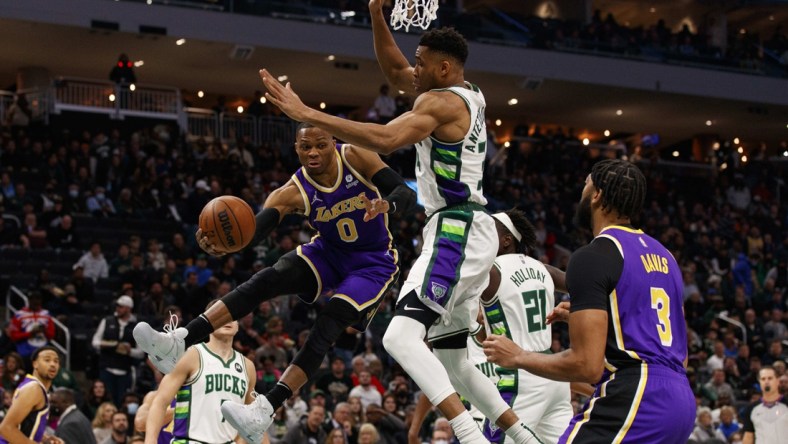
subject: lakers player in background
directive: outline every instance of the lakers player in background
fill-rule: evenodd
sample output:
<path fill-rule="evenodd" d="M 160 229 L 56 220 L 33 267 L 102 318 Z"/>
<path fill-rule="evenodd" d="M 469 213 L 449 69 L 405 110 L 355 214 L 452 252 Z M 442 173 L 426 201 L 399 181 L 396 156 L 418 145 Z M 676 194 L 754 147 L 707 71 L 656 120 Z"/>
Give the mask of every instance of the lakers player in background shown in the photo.
<path fill-rule="evenodd" d="M 64 444 L 63 440 L 55 436 L 45 435 L 49 413 L 50 402 L 48 393 L 60 367 L 60 354 L 53 346 L 43 346 L 34 351 L 32 357 L 33 372 L 25 377 L 16 388 L 11 406 L 0 424 L 0 444 Z"/>
<path fill-rule="evenodd" d="M 253 402 L 252 392 L 256 381 L 256 371 L 253 363 L 232 347 L 233 338 L 239 329 L 235 320 L 212 332 L 208 342 L 194 345 L 188 349 L 173 371 L 165 376 L 161 382 L 147 414 L 145 444 L 157 444 L 160 432 L 168 419 L 167 410 L 175 398 L 174 426 L 171 432 L 173 444 L 187 444 L 195 442 L 212 443 L 244 442 L 235 429 L 222 418 L 221 405 L 229 401 L 245 404 Z M 213 300 L 207 308 L 218 302 Z"/>
<path fill-rule="evenodd" d="M 610 159 L 595 164 L 586 180 L 576 215 L 578 226 L 590 228 L 595 237 L 591 243 L 572 254 L 566 273 L 566 284 L 571 296 L 571 307 L 568 319 L 571 348 L 560 353 L 549 355 L 525 351 L 504 335 L 493 335 L 484 341 L 484 350 L 489 360 L 502 367 L 523 369 L 533 374 L 559 381 L 573 381 L 597 384 L 594 394 L 581 413 L 574 417 L 560 439 L 559 443 L 684 443 L 692 432 L 695 416 L 695 400 L 686 376 L 687 338 L 682 303 L 683 282 L 681 270 L 670 252 L 656 240 L 632 226 L 632 220 L 640 214 L 646 194 L 646 179 L 635 165 L 626 161 Z"/>

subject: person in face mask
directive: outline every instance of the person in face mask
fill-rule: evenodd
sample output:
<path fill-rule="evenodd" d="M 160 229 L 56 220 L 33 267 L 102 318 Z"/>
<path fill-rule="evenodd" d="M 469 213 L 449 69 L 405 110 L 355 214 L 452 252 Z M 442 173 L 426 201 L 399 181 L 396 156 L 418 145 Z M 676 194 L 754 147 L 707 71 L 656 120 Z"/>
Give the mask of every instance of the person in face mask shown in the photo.
<path fill-rule="evenodd" d="M 125 410 L 129 416 L 133 418 L 137 411 L 140 405 L 140 399 L 137 393 L 129 392 L 124 396 L 124 400 L 122 406 L 122 410 Z"/>
<path fill-rule="evenodd" d="M 743 444 L 784 442 L 785 437 L 788 436 L 788 406 L 785 399 L 779 392 L 777 374 L 774 368 L 770 366 L 764 366 L 759 373 L 759 382 L 762 394 L 761 399 L 749 405 L 742 414 L 742 418 L 744 434 L 743 439 Z"/>
<path fill-rule="evenodd" d="M 432 435 L 431 439 L 430 444 L 450 444 L 450 440 L 451 438 L 448 433 L 444 430 L 435 430 Z"/>

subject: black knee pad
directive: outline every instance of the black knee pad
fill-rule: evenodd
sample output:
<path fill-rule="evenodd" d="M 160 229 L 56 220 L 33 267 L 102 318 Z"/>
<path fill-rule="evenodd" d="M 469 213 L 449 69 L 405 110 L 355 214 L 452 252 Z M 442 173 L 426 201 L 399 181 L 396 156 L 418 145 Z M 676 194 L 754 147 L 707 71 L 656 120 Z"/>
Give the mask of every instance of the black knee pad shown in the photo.
<path fill-rule="evenodd" d="M 328 351 L 346 328 L 357 322 L 362 314 L 347 302 L 337 299 L 331 299 L 316 320 L 303 347 L 294 358 L 293 363 L 301 368 L 309 379 L 315 374 Z"/>
<path fill-rule="evenodd" d="M 253 311 L 260 303 L 283 294 L 314 294 L 318 291 L 316 278 L 308 264 L 293 251 L 281 257 L 272 267 L 268 267 L 256 273 L 248 280 L 240 285 L 225 296 L 222 301 L 227 307 L 233 319 L 237 320 Z"/>
<path fill-rule="evenodd" d="M 431 342 L 434 349 L 462 349 L 467 347 L 468 332 L 466 331 L 464 332 L 460 332 L 450 336 L 441 338 Z"/>

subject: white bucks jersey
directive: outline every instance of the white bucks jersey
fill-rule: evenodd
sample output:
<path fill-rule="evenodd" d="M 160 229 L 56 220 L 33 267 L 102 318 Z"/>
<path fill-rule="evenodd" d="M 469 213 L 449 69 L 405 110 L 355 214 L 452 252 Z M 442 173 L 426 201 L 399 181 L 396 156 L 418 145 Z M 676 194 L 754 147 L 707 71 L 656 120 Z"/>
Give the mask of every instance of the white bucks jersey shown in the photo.
<path fill-rule="evenodd" d="M 541 352 L 549 349 L 552 341 L 551 327 L 546 324 L 546 316 L 555 306 L 554 283 L 545 266 L 540 262 L 530 257 L 520 254 L 508 254 L 496 257 L 495 266 L 500 271 L 501 279 L 499 289 L 492 300 L 483 304 L 488 327 L 493 334 L 505 335 L 525 350 L 537 352 Z"/>
<path fill-rule="evenodd" d="M 487 138 L 485 118 L 485 98 L 477 86 L 466 82 L 466 87 L 452 87 L 432 91 L 450 91 L 462 98 L 470 114 L 470 124 L 468 132 L 461 141 L 440 141 L 432 135 L 416 144 L 417 153 L 416 174 L 419 194 L 428 216 L 444 207 L 471 202 L 486 205 L 486 200 L 483 196 L 482 184 Z"/>
<path fill-rule="evenodd" d="M 202 343 L 194 346 L 199 353 L 200 365 L 199 372 L 182 386 L 177 393 L 175 412 L 175 421 L 172 444 L 197 442 L 208 443 L 229 443 L 239 434 L 234 428 L 224 420 L 220 408 L 223 402 L 232 401 L 244 404 L 248 384 L 245 358 L 235 350 L 227 363 L 207 348 L 206 344 Z"/>

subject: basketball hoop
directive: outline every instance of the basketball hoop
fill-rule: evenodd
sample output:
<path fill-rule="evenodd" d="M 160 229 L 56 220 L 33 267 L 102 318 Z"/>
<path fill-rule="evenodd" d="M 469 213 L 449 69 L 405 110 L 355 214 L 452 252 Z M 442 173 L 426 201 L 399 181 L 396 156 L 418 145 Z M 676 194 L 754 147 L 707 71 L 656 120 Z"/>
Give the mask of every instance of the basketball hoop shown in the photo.
<path fill-rule="evenodd" d="M 425 30 L 427 29 L 432 20 L 437 19 L 438 0 L 396 0 L 391 16 L 390 23 L 394 30 L 398 30 L 404 26 L 407 33 L 410 26 L 418 26 Z"/>

